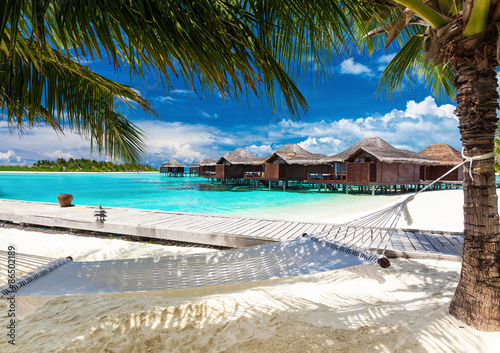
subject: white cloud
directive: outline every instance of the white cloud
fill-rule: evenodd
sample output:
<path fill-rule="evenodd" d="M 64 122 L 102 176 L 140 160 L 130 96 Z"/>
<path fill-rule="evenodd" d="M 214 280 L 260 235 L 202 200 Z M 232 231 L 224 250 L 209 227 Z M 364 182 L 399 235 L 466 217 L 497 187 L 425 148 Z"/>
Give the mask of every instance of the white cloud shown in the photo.
<path fill-rule="evenodd" d="M 51 152 L 46 152 L 42 154 L 50 159 L 57 159 L 61 158 L 66 159 L 75 158 L 72 153 L 61 151 L 63 150 L 58 150 Z"/>
<path fill-rule="evenodd" d="M 25 163 L 21 163 L 22 158 L 21 157 L 16 155 L 16 154 L 13 150 L 9 150 L 6 152 L 1 152 L 0 150 L 0 163 L 3 165 L 20 165 Z"/>
<path fill-rule="evenodd" d="M 373 76 L 372 70 L 366 66 L 357 62 L 356 64 L 352 58 L 349 59 L 345 60 L 341 62 L 340 69 L 342 74 L 362 75 Z"/>
<path fill-rule="evenodd" d="M 309 123 L 302 121 L 282 120 L 279 125 L 281 129 L 267 135 L 275 140 L 301 138 L 300 146 L 312 152 L 328 154 L 339 152 L 347 148 L 362 138 L 378 136 L 397 147 L 418 151 L 433 143 L 447 143 L 460 150 L 460 137 L 457 119 L 453 112 L 455 108 L 451 103 L 438 106 L 432 97 L 428 97 L 421 102 L 409 101 L 405 110 L 394 109 L 385 115 L 371 116 L 366 118 L 331 120 L 327 118 L 323 120 Z"/>
<path fill-rule="evenodd" d="M 0 160 L 8 160 L 13 156 L 15 155 L 15 152 L 11 150 L 8 151 L 4 153 L 2 152 L 0 152 Z"/>
<path fill-rule="evenodd" d="M 189 96 L 191 95 L 191 91 L 184 89 L 173 89 L 173 92 L 177 95 L 182 95 Z"/>
<path fill-rule="evenodd" d="M 274 151 L 271 145 L 262 145 L 258 146 L 256 145 L 253 145 L 245 147 L 246 150 L 255 155 L 260 156 L 267 156 L 271 155 Z"/>
<path fill-rule="evenodd" d="M 324 154 L 328 155 L 338 151 L 338 147 L 342 145 L 342 141 L 340 139 L 329 136 L 327 137 L 322 137 L 318 138 L 314 137 L 309 137 L 305 140 L 298 143 L 299 146 L 310 152 Z"/>
<path fill-rule="evenodd" d="M 210 119 L 217 119 L 219 118 L 218 114 L 214 113 L 215 114 L 210 114 L 202 110 L 200 110 L 201 115 L 205 118 Z"/>
<path fill-rule="evenodd" d="M 200 161 L 206 157 L 203 153 L 193 150 L 192 146 L 188 144 L 181 144 L 183 145 L 176 144 L 172 144 L 174 145 L 169 145 L 165 147 L 162 151 L 162 155 L 167 155 L 170 157 L 163 159 L 166 161 L 172 158 L 187 164 L 191 164 L 194 162 Z"/>
<path fill-rule="evenodd" d="M 148 154 L 146 160 L 153 164 L 161 164 L 173 158 L 178 160 L 186 164 L 198 161 L 205 158 L 216 158 L 223 154 L 219 151 L 213 149 L 214 145 L 219 147 L 227 145 L 231 146 L 230 149 L 235 145 L 234 140 L 227 132 L 223 132 L 216 128 L 201 124 L 187 124 L 179 122 L 168 122 L 155 120 L 139 122 L 137 124 L 148 136 L 146 143 L 147 144 Z"/>
<path fill-rule="evenodd" d="M 437 105 L 433 97 L 428 97 L 420 102 L 409 101 L 404 110 L 394 109 L 381 114 L 360 118 L 335 120 L 326 116 L 320 121 L 296 121 L 285 119 L 280 122 L 251 129 L 243 125 L 222 130 L 205 124 L 190 124 L 157 120 L 140 121 L 135 123 L 146 133 L 147 154 L 145 161 L 155 166 L 174 158 L 185 164 L 208 158 L 219 158 L 223 153 L 245 146 L 252 153 L 258 155 L 268 155 L 285 143 L 297 143 L 310 152 L 328 154 L 340 152 L 364 137 L 378 136 L 397 147 L 418 151 L 433 143 L 447 143 L 460 150 L 460 138 L 457 119 L 453 114 L 455 108 L 452 104 Z M 33 129 L 19 138 L 17 134 L 11 135 L 6 122 L 0 120 L 0 156 L 9 157 L 9 164 L 51 158 L 89 158 L 90 143 L 73 132 L 58 136 L 50 127 Z"/>
<path fill-rule="evenodd" d="M 382 64 L 387 64 L 391 62 L 392 60 L 396 55 L 396 53 L 392 53 L 394 54 L 385 54 L 379 57 L 379 59 L 377 61 Z"/>
<path fill-rule="evenodd" d="M 152 99 L 152 100 L 164 103 L 169 103 L 178 102 L 179 100 L 175 98 L 173 98 L 169 96 L 161 96 L 153 98 Z"/>
<path fill-rule="evenodd" d="M 407 103 L 407 108 L 405 112 L 406 116 L 416 119 L 420 117 L 431 115 L 435 115 L 442 118 L 450 118 L 454 119 L 458 122 L 458 118 L 454 114 L 455 106 L 448 104 L 443 105 L 439 107 L 437 106 L 433 97 L 428 96 L 422 102 L 418 103 L 412 100 Z"/>

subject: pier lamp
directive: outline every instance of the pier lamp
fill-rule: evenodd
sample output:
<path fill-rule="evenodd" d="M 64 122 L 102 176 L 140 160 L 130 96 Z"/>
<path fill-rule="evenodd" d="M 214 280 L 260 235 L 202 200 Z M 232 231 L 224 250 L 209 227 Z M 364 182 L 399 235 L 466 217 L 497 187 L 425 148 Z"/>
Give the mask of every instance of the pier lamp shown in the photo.
<path fill-rule="evenodd" d="M 96 222 L 100 223 L 104 223 L 106 216 L 107 218 L 106 212 L 99 204 L 94 213 L 94 215 L 96 218 Z"/>

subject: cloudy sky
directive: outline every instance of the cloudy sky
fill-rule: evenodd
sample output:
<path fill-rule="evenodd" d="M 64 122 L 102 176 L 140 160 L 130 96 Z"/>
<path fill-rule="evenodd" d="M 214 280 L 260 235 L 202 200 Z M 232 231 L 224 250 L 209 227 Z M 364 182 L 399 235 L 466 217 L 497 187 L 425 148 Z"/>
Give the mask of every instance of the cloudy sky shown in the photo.
<path fill-rule="evenodd" d="M 148 134 L 146 163 L 156 166 L 173 158 L 187 164 L 193 163 L 205 158 L 217 158 L 226 152 L 243 146 L 256 155 L 268 155 L 286 143 L 297 143 L 310 152 L 321 153 L 328 155 L 342 151 L 364 137 L 378 136 L 396 147 L 418 152 L 430 144 L 444 142 L 461 151 L 457 119 L 454 115 L 455 103 L 449 100 L 438 100 L 415 78 L 413 85 L 405 84 L 405 90 L 396 96 L 375 95 L 377 83 L 382 71 L 393 55 L 381 52 L 369 58 L 357 57 L 337 62 L 309 85 L 300 84 L 310 106 L 308 113 L 298 120 L 290 118 L 285 109 L 273 115 L 266 104 L 255 97 L 248 103 L 223 101 L 217 93 L 201 98 L 194 92 L 188 91 L 181 80 L 172 82 L 175 91 L 167 95 L 153 73 L 147 75 L 146 82 L 131 81 L 127 71 L 117 75 L 112 67 L 99 63 L 90 63 L 91 68 L 105 76 L 133 86 L 152 103 L 160 118 L 149 116 L 139 110 L 125 110 L 121 112 Z M 27 132 L 20 138 L 16 132 L 11 133 L 5 120 L 0 120 L 0 165 L 30 165 L 38 159 L 77 158 L 90 158 L 89 142 L 72 133 L 58 135 L 49 128 L 40 128 Z"/>

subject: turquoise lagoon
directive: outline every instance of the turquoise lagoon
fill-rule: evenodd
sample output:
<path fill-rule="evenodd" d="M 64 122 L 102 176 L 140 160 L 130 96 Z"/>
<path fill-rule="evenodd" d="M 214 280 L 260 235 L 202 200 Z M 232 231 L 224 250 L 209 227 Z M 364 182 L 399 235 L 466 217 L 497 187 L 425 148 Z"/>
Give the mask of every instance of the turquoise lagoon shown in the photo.
<path fill-rule="evenodd" d="M 333 216 L 378 208 L 386 204 L 393 198 L 382 195 L 348 195 L 338 192 L 320 192 L 316 189 L 306 188 L 302 190 L 286 190 L 276 189 L 270 190 L 264 187 L 240 186 L 213 184 L 201 177 L 186 177 L 178 178 L 161 176 L 157 173 L 22 173 L 0 172 L 0 198 L 30 201 L 49 202 L 57 202 L 58 193 L 71 193 L 74 197 L 73 204 L 109 207 L 121 207 L 210 214 L 242 215 L 269 218 L 277 218 L 298 220 L 303 219 L 320 221 Z"/>

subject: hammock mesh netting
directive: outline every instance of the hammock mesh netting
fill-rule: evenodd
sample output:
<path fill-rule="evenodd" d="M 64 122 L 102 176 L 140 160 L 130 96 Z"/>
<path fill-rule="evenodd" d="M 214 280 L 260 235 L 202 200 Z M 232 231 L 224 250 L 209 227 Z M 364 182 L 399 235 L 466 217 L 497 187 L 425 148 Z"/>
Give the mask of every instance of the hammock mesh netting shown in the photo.
<path fill-rule="evenodd" d="M 70 257 L 59 260 L 47 257 L 19 254 L 15 254 L 16 283 L 9 282 L 8 271 L 11 257 L 7 251 L 0 251 L 0 294 L 3 298 L 16 297 L 16 316 L 23 318 L 56 295 L 113 295 L 164 298 L 199 296 L 240 290 L 259 285 L 272 283 L 290 277 L 340 269 L 348 269 L 362 275 L 382 280 L 372 264 L 378 263 L 383 268 L 391 266 L 384 254 L 399 219 L 403 214 L 408 224 L 412 222 L 406 205 L 414 198 L 416 193 L 400 203 L 356 220 L 328 228 L 320 233 L 312 235 L 305 234 L 301 237 L 293 240 L 237 249 L 190 255 L 120 260 L 92 261 L 73 261 Z M 443 177 L 465 163 L 478 159 L 492 158 L 492 154 L 468 158 L 447 173 Z M 421 192 L 440 180 L 442 177 L 425 187 Z"/>

